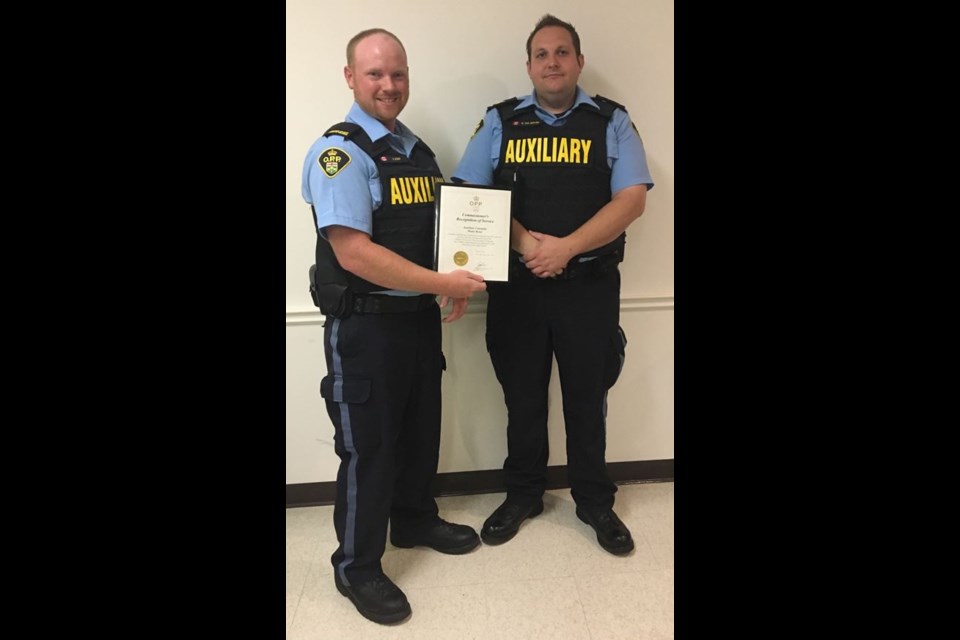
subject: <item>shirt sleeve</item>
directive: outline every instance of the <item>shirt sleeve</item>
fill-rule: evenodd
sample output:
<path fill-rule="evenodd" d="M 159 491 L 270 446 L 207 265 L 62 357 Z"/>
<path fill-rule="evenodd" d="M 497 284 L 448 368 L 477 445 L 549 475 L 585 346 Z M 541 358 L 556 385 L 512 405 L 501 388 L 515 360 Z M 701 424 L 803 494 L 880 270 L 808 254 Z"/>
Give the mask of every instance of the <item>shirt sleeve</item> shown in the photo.
<path fill-rule="evenodd" d="M 502 137 L 502 124 L 497 109 L 489 109 L 485 114 L 480 124 L 468 143 L 460 162 L 452 175 L 454 179 L 472 184 L 485 185 L 493 185 L 493 173 L 499 161 L 499 149 Z"/>
<path fill-rule="evenodd" d="M 308 152 L 303 170 L 302 194 L 307 203 L 312 204 L 316 213 L 318 230 L 326 238 L 325 228 L 332 225 L 340 225 L 372 235 L 372 212 L 380 206 L 382 199 L 379 175 L 375 164 L 369 156 L 355 144 L 338 136 L 319 139 Z"/>
<path fill-rule="evenodd" d="M 648 190 L 652 189 L 654 185 L 646 160 L 645 152 L 641 138 L 625 111 L 618 109 L 613 114 L 607 130 L 607 147 L 612 169 L 611 182 L 611 193 L 615 193 L 627 187 L 641 184 L 645 184 Z"/>

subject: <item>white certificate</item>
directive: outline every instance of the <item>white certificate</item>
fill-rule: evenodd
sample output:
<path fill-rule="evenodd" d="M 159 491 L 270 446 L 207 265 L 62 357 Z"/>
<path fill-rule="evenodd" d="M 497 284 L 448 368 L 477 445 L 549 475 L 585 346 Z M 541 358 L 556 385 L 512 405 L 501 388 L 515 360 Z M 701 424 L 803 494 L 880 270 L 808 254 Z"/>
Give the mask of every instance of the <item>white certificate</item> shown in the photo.
<path fill-rule="evenodd" d="M 435 263 L 437 272 L 445 273 L 462 269 L 481 275 L 487 281 L 508 281 L 511 221 L 511 190 L 498 187 L 445 183 L 441 183 L 437 185 L 436 208 L 436 242 Z"/>

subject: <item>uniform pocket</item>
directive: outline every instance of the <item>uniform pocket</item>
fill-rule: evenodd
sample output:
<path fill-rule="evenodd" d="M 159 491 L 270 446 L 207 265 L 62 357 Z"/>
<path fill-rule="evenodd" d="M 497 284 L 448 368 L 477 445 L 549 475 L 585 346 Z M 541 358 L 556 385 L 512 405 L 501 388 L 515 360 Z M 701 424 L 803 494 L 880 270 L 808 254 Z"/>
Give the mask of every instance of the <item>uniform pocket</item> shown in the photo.
<path fill-rule="evenodd" d="M 625 348 L 627 343 L 627 339 L 622 327 L 618 326 L 616 332 L 611 338 L 605 380 L 607 390 L 612 387 L 620 376 L 625 360 Z"/>
<path fill-rule="evenodd" d="M 339 403 L 360 404 L 367 402 L 370 395 L 371 383 L 369 379 L 327 375 L 321 380 L 320 393 L 324 399 Z"/>

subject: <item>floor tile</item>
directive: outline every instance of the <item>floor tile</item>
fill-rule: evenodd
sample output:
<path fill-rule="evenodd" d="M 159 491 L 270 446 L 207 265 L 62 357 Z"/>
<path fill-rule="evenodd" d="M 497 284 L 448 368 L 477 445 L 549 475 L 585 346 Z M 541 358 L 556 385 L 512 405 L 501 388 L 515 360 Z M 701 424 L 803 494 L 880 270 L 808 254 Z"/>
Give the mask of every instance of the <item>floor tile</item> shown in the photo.
<path fill-rule="evenodd" d="M 415 638 L 419 640 L 543 638 L 547 640 L 627 638 L 660 640 L 673 639 L 673 559 L 674 553 L 673 482 L 620 485 L 614 509 L 632 532 L 637 548 L 627 557 L 612 556 L 601 548 L 592 529 L 577 518 L 569 489 L 547 491 L 544 498 L 545 512 L 525 522 L 517 536 L 503 545 L 482 545 L 470 553 L 457 556 L 443 554 L 427 548 L 400 549 L 387 542 L 383 563 L 385 572 L 401 587 L 412 604 L 413 616 L 396 625 L 380 625 L 367 620 L 335 589 L 329 557 L 337 547 L 330 506 L 287 509 L 287 640 L 342 637 L 357 638 Z M 502 503 L 505 493 L 439 497 L 440 516 L 449 521 L 471 526 L 479 532 L 484 520 Z"/>

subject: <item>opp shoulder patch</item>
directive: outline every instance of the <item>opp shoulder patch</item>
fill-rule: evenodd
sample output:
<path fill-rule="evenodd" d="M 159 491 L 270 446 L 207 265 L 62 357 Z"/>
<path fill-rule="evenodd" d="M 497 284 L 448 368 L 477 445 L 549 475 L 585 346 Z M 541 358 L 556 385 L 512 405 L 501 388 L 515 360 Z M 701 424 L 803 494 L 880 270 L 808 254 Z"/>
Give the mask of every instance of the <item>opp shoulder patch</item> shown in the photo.
<path fill-rule="evenodd" d="M 322 152 L 318 157 L 317 162 L 328 178 L 334 177 L 351 162 L 351 158 L 348 153 L 341 149 L 335 147 L 331 147 Z"/>

